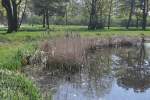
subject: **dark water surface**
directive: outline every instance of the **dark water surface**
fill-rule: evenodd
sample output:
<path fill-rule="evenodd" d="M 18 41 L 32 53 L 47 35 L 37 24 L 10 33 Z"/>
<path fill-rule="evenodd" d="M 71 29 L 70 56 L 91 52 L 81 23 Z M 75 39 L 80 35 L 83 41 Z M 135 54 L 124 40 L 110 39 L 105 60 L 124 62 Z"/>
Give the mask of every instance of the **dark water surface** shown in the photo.
<path fill-rule="evenodd" d="M 135 47 L 113 48 L 103 48 L 96 51 L 92 52 L 88 55 L 88 60 L 86 64 L 86 66 L 81 66 L 83 67 L 79 70 L 71 72 L 59 72 L 61 71 L 51 72 L 47 71 L 43 72 L 38 76 L 39 80 L 37 80 L 43 90 L 43 92 L 51 90 L 53 100 L 150 100 L 150 45 L 149 43 L 145 43 L 145 45 L 139 47 Z"/>

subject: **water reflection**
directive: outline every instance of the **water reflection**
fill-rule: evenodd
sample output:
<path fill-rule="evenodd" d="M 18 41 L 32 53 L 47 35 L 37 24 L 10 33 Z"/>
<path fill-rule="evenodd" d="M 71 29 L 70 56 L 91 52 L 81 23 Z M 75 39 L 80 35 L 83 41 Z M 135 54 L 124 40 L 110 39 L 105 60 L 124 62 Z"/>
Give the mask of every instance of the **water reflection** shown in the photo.
<path fill-rule="evenodd" d="M 92 52 L 92 54 L 90 53 L 87 59 L 87 62 L 85 66 L 83 66 L 80 72 L 78 72 L 74 75 L 69 76 L 70 78 L 69 82 L 68 79 L 66 82 L 66 79 L 62 81 L 61 82 L 58 86 L 57 91 L 54 96 L 53 99 L 56 100 L 101 100 L 104 96 L 110 92 L 112 85 L 113 78 L 112 78 L 110 74 L 111 74 L 110 65 L 110 57 L 108 56 L 104 56 L 104 53 L 96 52 L 93 54 Z M 99 63 L 102 62 L 104 63 Z"/>
<path fill-rule="evenodd" d="M 63 70 L 43 70 L 42 72 L 38 72 L 38 70 L 33 77 L 38 80 L 36 80 L 40 86 L 44 94 L 45 93 L 50 93 L 46 91 L 51 91 L 53 100 L 150 100 L 150 49 L 150 45 L 148 44 L 141 43 L 141 46 L 137 47 L 112 48 L 105 48 L 97 50 L 93 52 L 89 52 L 86 59 L 85 63 L 79 70 L 73 71 L 75 73 L 66 72 Z M 50 100 L 48 99 L 46 98 L 46 100 Z"/>
<path fill-rule="evenodd" d="M 146 51 L 146 47 L 144 44 L 140 44 L 142 45 L 138 47 L 126 48 L 110 48 L 112 49 L 108 48 L 98 50 L 93 53 L 89 53 L 86 65 L 82 68 L 81 72 L 75 75 L 79 79 L 76 79 L 72 77 L 70 78 L 74 81 L 72 82 L 67 82 L 65 81 L 59 85 L 58 89 L 53 98 L 55 100 L 115 100 L 120 100 L 120 99 L 124 100 L 128 99 L 131 95 L 128 97 L 124 97 L 120 95 L 113 95 L 118 92 L 123 94 L 126 95 L 133 94 L 136 96 L 131 98 L 131 100 L 137 100 L 139 97 L 141 92 L 142 93 L 146 94 L 140 97 L 146 97 L 146 95 L 148 99 L 145 98 L 145 100 L 149 100 L 150 96 L 147 95 L 147 90 L 149 94 L 150 92 L 150 73 L 149 60 L 147 54 L 146 56 L 147 49 Z M 134 89 L 131 92 L 130 89 Z M 138 94 L 135 93 L 140 93 Z"/>
<path fill-rule="evenodd" d="M 147 56 L 146 57 L 146 52 L 149 52 L 145 50 L 145 48 L 144 44 L 140 44 L 142 45 L 139 48 L 135 48 L 135 51 L 133 48 L 129 49 L 124 49 L 122 53 L 119 52 L 118 55 L 124 63 L 120 63 L 119 66 L 123 66 L 124 67 L 120 67 L 116 72 L 116 76 L 118 85 L 128 90 L 128 89 L 133 88 L 134 92 L 144 92 L 148 89 L 150 88 L 150 71 L 149 60 Z"/>

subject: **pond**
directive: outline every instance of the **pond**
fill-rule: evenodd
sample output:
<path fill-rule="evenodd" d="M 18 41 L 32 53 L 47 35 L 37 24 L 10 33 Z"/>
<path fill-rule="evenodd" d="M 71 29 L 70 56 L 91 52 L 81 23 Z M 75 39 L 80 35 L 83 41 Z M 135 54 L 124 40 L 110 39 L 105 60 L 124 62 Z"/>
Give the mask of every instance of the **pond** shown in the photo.
<path fill-rule="evenodd" d="M 58 70 L 53 71 L 51 70 L 47 70 L 32 72 L 32 80 L 33 79 L 37 82 L 46 98 L 49 94 L 50 92 L 52 96 L 52 100 L 150 100 L 150 43 L 146 43 L 138 47 L 129 47 L 107 48 L 102 48 L 95 51 L 93 51 L 88 54 L 86 64 L 81 67 L 80 70 L 78 70 L 71 72 L 66 72 Z M 29 71 L 28 74 L 31 74 Z M 32 69 L 27 69 L 30 70 Z"/>

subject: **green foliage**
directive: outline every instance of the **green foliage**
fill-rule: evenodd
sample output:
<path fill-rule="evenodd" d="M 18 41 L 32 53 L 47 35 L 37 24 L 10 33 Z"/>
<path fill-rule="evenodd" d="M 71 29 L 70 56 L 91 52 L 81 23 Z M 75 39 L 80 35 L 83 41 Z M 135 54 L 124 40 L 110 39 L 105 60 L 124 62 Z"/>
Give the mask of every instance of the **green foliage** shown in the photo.
<path fill-rule="evenodd" d="M 27 18 L 27 22 L 25 22 L 31 25 L 38 24 L 40 25 L 42 22 L 42 18 L 39 16 L 34 15 L 36 16 L 31 16 Z"/>
<path fill-rule="evenodd" d="M 24 54 L 30 53 L 29 54 L 33 52 L 34 49 L 35 51 L 36 46 L 34 42 L 32 43 L 20 44 L 19 46 L 19 43 L 16 47 L 16 43 L 14 46 L 14 44 L 5 46 L 0 46 L 0 56 L 1 54 L 0 59 L 0 69 L 6 69 L 13 70 L 17 70 L 21 69 L 22 65 L 22 61 Z"/>
<path fill-rule="evenodd" d="M 32 82 L 27 79 L 22 75 L 19 75 L 21 74 L 15 72 L 11 72 L 7 70 L 0 70 L 0 99 L 4 100 L 8 100 L 10 98 L 13 100 L 40 100 L 40 95 L 39 90 L 35 87 L 37 86 L 34 86 Z"/>
<path fill-rule="evenodd" d="M 0 17 L 2 15 L 6 15 L 5 9 L 3 7 L 1 3 L 1 0 L 0 1 Z"/>
<path fill-rule="evenodd" d="M 4 55 L 1 59 L 0 68 L 4 69 L 15 70 L 20 68 L 21 66 L 21 59 L 22 53 L 19 49 L 17 52 L 9 52 L 7 49 L 5 52 L 7 56 L 5 57 Z M 7 52 L 9 53 L 11 54 L 7 54 Z"/>
<path fill-rule="evenodd" d="M 60 15 L 64 15 L 64 11 L 65 7 L 64 3 L 69 1 L 67 0 L 31 0 L 33 10 L 37 15 L 41 15 L 46 11 L 44 10 L 48 10 L 49 11 L 51 16 L 55 14 Z"/>

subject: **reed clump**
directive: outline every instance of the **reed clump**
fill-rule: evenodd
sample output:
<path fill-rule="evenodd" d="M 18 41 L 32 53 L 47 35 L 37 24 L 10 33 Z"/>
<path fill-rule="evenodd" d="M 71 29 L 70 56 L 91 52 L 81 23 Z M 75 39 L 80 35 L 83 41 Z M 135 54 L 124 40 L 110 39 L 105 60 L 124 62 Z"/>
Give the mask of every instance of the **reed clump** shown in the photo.
<path fill-rule="evenodd" d="M 79 70 L 79 68 L 85 64 L 87 58 L 87 54 L 89 49 L 94 49 L 94 48 L 96 44 L 95 39 L 89 38 L 81 38 L 79 34 L 66 34 L 65 37 L 61 37 L 49 40 L 47 40 L 41 43 L 39 48 L 36 52 L 31 59 L 32 64 L 34 64 L 42 66 L 46 68 L 55 69 L 62 69 L 66 71 L 75 70 Z"/>
<path fill-rule="evenodd" d="M 69 33 L 71 34 L 67 34 L 63 37 L 55 38 L 48 40 L 46 40 L 40 44 L 39 48 L 31 58 L 31 64 L 35 64 L 39 66 L 43 66 L 45 68 L 49 68 L 53 69 L 54 68 L 59 69 L 63 70 L 61 69 L 69 70 L 69 71 L 73 69 L 71 68 L 77 68 L 85 65 L 87 61 L 87 55 L 89 51 L 98 49 L 100 46 L 100 48 L 107 47 L 130 46 L 136 44 L 134 43 L 138 43 L 139 39 L 133 40 L 135 39 L 123 37 L 117 38 L 119 37 L 105 38 L 94 38 L 82 37 L 78 34 Z"/>

